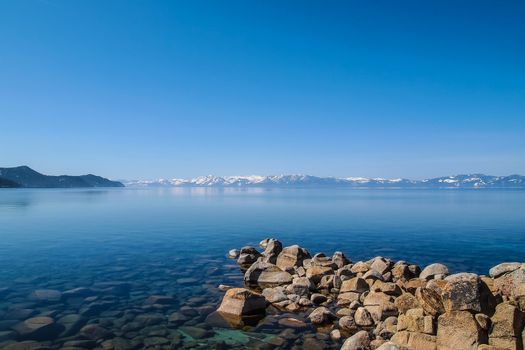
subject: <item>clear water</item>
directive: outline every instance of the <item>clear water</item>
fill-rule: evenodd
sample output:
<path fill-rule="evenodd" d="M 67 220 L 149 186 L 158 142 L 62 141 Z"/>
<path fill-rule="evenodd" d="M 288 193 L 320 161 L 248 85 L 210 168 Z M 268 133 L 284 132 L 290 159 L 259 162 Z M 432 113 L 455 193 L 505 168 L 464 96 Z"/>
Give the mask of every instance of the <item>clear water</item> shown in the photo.
<path fill-rule="evenodd" d="M 276 237 L 286 245 L 299 244 L 314 253 L 321 251 L 329 254 L 338 249 L 355 261 L 380 255 L 423 265 L 434 262 L 446 263 L 452 271 L 470 271 L 486 275 L 490 267 L 504 261 L 525 261 L 525 191 L 474 190 L 252 189 L 193 189 L 0 190 L 0 344 L 7 344 L 17 338 L 10 330 L 30 315 L 50 315 L 57 321 L 66 315 L 79 314 L 90 303 L 107 301 L 103 310 L 86 314 L 79 325 L 98 324 L 110 332 L 103 339 L 124 339 L 137 349 L 152 344 L 158 348 L 208 348 L 212 347 L 271 348 L 277 335 L 284 340 L 279 346 L 285 348 L 315 346 L 336 347 L 325 334 L 302 330 L 291 332 L 277 323 L 279 316 L 269 316 L 259 326 L 240 330 L 223 329 L 205 320 L 211 309 L 216 307 L 223 293 L 216 288 L 219 284 L 242 285 L 242 275 L 232 260 L 224 255 L 229 249 L 256 244 L 265 237 Z M 51 289 L 63 292 L 76 287 L 96 287 L 107 282 L 128 284 L 129 292 L 124 295 L 107 294 L 50 301 L 35 300 L 30 294 L 36 289 Z M 58 349 L 68 341 L 86 338 L 73 329 L 69 334 L 57 334 L 39 339 L 40 343 Z M 143 302 L 151 295 L 175 296 L 176 303 L 153 309 Z M 182 321 L 169 322 L 168 317 L 174 313 L 183 314 Z M 146 314 L 158 317 L 149 323 L 136 317 Z M 82 346 L 101 347 L 99 341 Z M 130 322 L 138 326 L 125 328 Z"/>

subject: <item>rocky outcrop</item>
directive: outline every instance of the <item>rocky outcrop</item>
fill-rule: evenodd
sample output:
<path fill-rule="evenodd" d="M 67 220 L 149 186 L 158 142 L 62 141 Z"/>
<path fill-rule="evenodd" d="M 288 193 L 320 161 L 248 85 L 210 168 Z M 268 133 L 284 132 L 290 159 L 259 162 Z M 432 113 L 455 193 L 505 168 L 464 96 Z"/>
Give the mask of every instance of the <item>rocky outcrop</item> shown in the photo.
<path fill-rule="evenodd" d="M 451 274 L 447 266 L 438 263 L 429 265 L 422 269 L 418 266 L 404 261 L 395 262 L 385 257 L 376 257 L 367 261 L 352 262 L 341 252 L 335 252 L 331 257 L 319 252 L 311 257 L 307 250 L 296 245 L 283 248 L 281 243 L 274 239 L 264 239 L 259 245 L 265 250 L 261 253 L 251 247 L 241 248 L 238 263 L 246 271 L 244 279 L 246 287 L 262 292 L 262 296 L 248 289 L 229 288 L 218 311 L 223 312 L 227 310 L 236 315 L 246 315 L 254 311 L 263 312 L 266 304 L 271 305 L 273 312 L 298 312 L 308 317 L 305 321 L 278 321 L 282 325 L 306 327 L 310 324 L 317 329 L 327 330 L 326 336 L 336 342 L 342 341 L 341 349 L 426 350 L 523 350 L 525 315 L 525 263 L 503 263 L 491 269 L 488 276 L 480 276 L 470 273 Z M 313 340 L 302 344 L 314 347 L 320 345 Z"/>

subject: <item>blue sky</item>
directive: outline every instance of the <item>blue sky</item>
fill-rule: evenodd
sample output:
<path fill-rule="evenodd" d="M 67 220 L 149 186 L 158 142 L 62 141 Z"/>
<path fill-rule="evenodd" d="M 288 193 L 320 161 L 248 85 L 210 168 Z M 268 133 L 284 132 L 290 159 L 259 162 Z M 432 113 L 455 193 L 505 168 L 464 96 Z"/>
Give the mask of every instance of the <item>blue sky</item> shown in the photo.
<path fill-rule="evenodd" d="M 0 166 L 28 165 L 48 174 L 81 174 L 90 172 L 114 178 L 190 177 L 200 175 L 308 173 L 323 176 L 369 176 L 421 178 L 468 172 L 481 172 L 498 175 L 525 172 L 525 1 L 131 1 L 91 1 L 21 0 L 0 2 Z"/>

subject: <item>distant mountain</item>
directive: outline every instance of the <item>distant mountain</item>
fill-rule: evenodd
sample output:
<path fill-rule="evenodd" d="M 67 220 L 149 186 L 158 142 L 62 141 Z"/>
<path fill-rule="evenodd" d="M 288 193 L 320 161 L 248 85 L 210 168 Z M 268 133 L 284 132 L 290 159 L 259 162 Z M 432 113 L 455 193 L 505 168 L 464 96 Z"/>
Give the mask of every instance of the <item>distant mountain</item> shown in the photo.
<path fill-rule="evenodd" d="M 525 188 L 525 177 L 520 175 L 502 176 L 494 176 L 479 174 L 460 175 L 420 180 L 371 178 L 357 177 L 338 178 L 332 177 L 319 177 L 307 175 L 250 176 L 233 176 L 221 177 L 209 175 L 190 179 L 169 179 L 124 181 L 125 186 L 136 187 L 339 187 L 355 187 L 424 188 Z"/>
<path fill-rule="evenodd" d="M 124 187 L 122 183 L 116 181 L 112 181 L 102 177 L 93 175 L 72 176 L 66 175 L 54 176 L 44 175 L 26 166 L 19 166 L 21 167 L 4 168 L 0 168 L 0 187 L 14 187 L 37 188 L 79 188 L 102 187 Z M 5 183 L 5 186 L 1 185 Z"/>

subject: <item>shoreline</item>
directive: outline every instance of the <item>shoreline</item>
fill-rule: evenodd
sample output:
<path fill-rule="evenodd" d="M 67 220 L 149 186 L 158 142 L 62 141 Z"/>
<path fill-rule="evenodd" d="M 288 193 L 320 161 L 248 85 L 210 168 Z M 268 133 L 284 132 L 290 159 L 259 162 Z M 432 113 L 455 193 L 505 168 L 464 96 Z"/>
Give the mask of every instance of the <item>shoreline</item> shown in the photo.
<path fill-rule="evenodd" d="M 447 350 L 501 350 L 505 349 L 522 350 L 525 337 L 525 263 L 503 263 L 495 266 L 485 275 L 461 272 L 450 275 L 447 266 L 437 263 L 422 268 L 404 261 L 394 261 L 379 256 L 367 261 L 352 262 L 340 251 L 330 257 L 320 253 L 312 255 L 305 249 L 297 245 L 284 247 L 280 241 L 273 239 L 264 239 L 259 245 L 262 251 L 249 247 L 229 250 L 229 257 L 236 260 L 244 275 L 245 288 L 223 288 L 226 292 L 216 313 L 232 327 L 241 327 L 249 322 L 263 322 L 265 315 L 305 313 L 307 320 L 292 316 L 288 317 L 284 323 L 293 328 L 305 326 L 309 323 L 319 332 L 327 335 L 344 350 L 374 349 Z"/>

